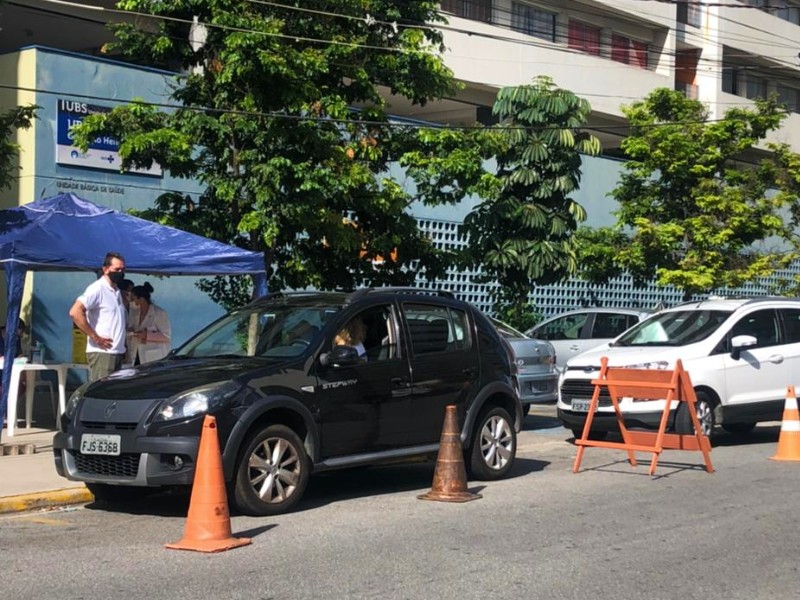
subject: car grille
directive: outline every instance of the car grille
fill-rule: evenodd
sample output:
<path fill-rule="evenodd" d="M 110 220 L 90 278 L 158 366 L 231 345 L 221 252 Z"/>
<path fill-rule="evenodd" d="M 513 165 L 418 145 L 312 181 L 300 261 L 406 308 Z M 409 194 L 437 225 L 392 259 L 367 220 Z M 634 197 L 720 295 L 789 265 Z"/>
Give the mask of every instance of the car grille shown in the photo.
<path fill-rule="evenodd" d="M 561 386 L 561 397 L 563 402 L 569 404 L 572 398 L 591 399 L 594 393 L 595 387 L 590 380 L 572 380 L 566 379 Z M 612 405 L 608 390 L 605 386 L 601 386 L 598 402 L 598 407 L 611 407 Z"/>
<path fill-rule="evenodd" d="M 125 431 L 131 431 L 136 429 L 138 423 L 117 423 L 107 422 L 85 421 L 80 422 L 84 428 L 92 430 Z"/>
<path fill-rule="evenodd" d="M 76 467 L 79 473 L 89 475 L 95 475 L 121 477 L 133 479 L 136 477 L 138 470 L 140 455 L 139 453 L 124 453 L 118 456 L 86 455 L 79 452 L 74 452 L 74 458 Z"/>

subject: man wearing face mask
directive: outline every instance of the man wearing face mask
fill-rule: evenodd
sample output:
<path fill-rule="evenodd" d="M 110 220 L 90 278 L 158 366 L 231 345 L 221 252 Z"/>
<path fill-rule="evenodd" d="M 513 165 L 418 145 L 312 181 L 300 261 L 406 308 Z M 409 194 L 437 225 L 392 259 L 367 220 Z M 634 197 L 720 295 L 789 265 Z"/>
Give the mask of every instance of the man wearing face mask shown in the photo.
<path fill-rule="evenodd" d="M 118 252 L 108 252 L 105 257 L 102 268 L 102 276 L 96 281 L 88 286 L 82 295 L 77 298 L 69 313 L 76 326 L 87 335 L 86 355 L 90 371 L 89 377 L 91 381 L 101 378 L 119 369 L 125 356 L 126 328 L 126 310 L 118 285 L 125 277 L 125 260 Z"/>

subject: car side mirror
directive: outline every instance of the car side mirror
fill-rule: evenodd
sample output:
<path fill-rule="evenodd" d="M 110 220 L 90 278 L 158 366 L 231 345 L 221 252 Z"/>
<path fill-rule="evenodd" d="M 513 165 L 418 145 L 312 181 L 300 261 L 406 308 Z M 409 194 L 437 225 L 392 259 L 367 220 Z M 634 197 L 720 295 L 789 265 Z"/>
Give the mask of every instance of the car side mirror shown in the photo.
<path fill-rule="evenodd" d="M 740 335 L 732 337 L 731 341 L 731 357 L 735 360 L 739 360 L 742 350 L 756 346 L 758 342 L 756 337 L 749 335 Z"/>
<path fill-rule="evenodd" d="M 355 347 L 344 345 L 336 345 L 329 353 L 323 353 L 320 357 L 320 363 L 323 367 L 332 366 L 335 368 L 340 367 L 347 367 L 354 366 L 362 362 L 357 349 Z"/>

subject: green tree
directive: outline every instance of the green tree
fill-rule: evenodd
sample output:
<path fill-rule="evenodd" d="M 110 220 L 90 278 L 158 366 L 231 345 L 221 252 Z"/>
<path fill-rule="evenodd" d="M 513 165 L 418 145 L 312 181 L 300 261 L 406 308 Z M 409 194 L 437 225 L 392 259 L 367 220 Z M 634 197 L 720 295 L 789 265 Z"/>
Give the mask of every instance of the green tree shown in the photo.
<path fill-rule="evenodd" d="M 411 284 L 419 270 L 435 278 L 450 259 L 420 231 L 408 208 L 415 199 L 435 204 L 457 200 L 460 194 L 421 185 L 427 196 L 407 191 L 402 181 L 389 175 L 391 164 L 442 152 L 448 136 L 390 122 L 385 90 L 419 105 L 455 93 L 457 86 L 441 58 L 442 34 L 424 24 L 440 22 L 438 2 L 397 0 L 337 0 L 304 2 L 293 8 L 244 0 L 123 0 L 121 9 L 156 15 L 147 29 L 125 24 L 115 26 L 116 42 L 110 47 L 131 60 L 181 69 L 170 96 L 175 109 L 136 102 L 88 118 L 75 131 L 77 144 L 85 148 L 99 133 L 118 137 L 124 168 L 158 163 L 174 176 L 199 179 L 206 187 L 200 199 L 171 193 L 163 195 L 145 215 L 157 221 L 264 253 L 272 289 L 354 287 L 363 284 Z M 206 282 L 206 289 L 219 301 L 238 302 L 244 289 L 239 282 Z M 191 24 L 194 17 L 205 26 L 205 41 L 189 45 L 200 29 Z"/>
<path fill-rule="evenodd" d="M 30 128 L 36 116 L 36 111 L 40 107 L 33 105 L 22 107 L 16 107 L 0 113 L 0 191 L 8 189 L 16 178 L 16 159 L 20 149 L 19 145 L 12 141 L 12 137 L 17 130 Z"/>
<path fill-rule="evenodd" d="M 578 272 L 574 232 L 586 216 L 584 208 L 569 196 L 579 188 L 581 173 L 581 154 L 594 155 L 600 152 L 600 140 L 581 130 L 591 110 L 589 103 L 567 90 L 559 88 L 548 77 L 538 77 L 529 85 L 505 88 L 499 91 L 493 110 L 500 122 L 499 129 L 485 132 L 484 136 L 497 137 L 493 144 L 484 141 L 482 146 L 496 150 L 497 173 L 482 184 L 482 201 L 465 219 L 463 231 L 469 238 L 469 247 L 463 259 L 468 266 L 482 267 L 487 280 L 496 279 L 499 284 L 494 310 L 515 322 L 509 324 L 526 327 L 525 316 L 534 314 L 528 299 L 533 284 L 552 284 Z"/>
<path fill-rule="evenodd" d="M 655 280 L 659 286 L 676 286 L 687 297 L 721 288 L 733 287 L 774 273 L 798 258 L 794 246 L 798 209 L 798 159 L 787 146 L 763 142 L 769 132 L 777 130 L 786 114 L 773 100 L 756 101 L 755 109 L 729 109 L 721 120 L 710 120 L 705 105 L 673 90 L 657 89 L 644 100 L 622 109 L 631 124 L 631 133 L 620 146 L 630 160 L 611 196 L 619 203 L 615 227 L 580 232 L 583 276 L 596 284 L 627 271 L 639 286 Z"/>

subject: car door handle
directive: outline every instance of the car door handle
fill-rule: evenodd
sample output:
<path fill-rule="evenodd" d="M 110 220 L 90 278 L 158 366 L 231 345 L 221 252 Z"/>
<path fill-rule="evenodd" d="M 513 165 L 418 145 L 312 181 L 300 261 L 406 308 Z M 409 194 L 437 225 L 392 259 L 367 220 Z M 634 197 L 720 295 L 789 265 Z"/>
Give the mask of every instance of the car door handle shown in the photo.
<path fill-rule="evenodd" d="M 395 387 L 409 387 L 410 385 L 407 379 L 406 379 L 402 377 L 394 377 L 390 379 L 390 383 Z"/>
<path fill-rule="evenodd" d="M 473 376 L 477 374 L 477 368 L 473 367 L 467 367 L 462 370 L 462 374 L 466 375 Z"/>
<path fill-rule="evenodd" d="M 569 350 L 574 351 L 580 350 L 578 345 L 573 345 L 569 347 Z"/>
<path fill-rule="evenodd" d="M 773 363 L 774 364 L 781 364 L 784 360 L 784 356 L 779 354 L 776 354 L 772 355 L 768 358 L 769 362 Z"/>

